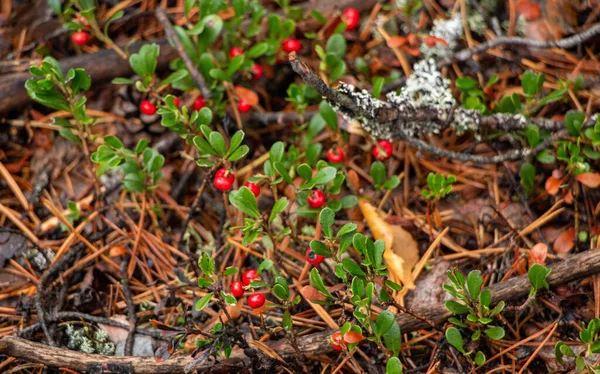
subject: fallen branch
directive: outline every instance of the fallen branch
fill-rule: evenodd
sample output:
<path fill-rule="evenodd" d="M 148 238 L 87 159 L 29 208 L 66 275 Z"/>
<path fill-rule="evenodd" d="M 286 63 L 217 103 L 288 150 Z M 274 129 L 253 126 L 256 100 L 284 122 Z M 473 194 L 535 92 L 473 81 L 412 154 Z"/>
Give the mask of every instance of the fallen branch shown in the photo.
<path fill-rule="evenodd" d="M 202 94 L 206 100 L 210 99 L 211 93 L 207 87 L 204 77 L 197 69 L 195 64 L 185 50 L 170 21 L 167 14 L 163 8 L 158 7 L 155 11 L 156 17 L 161 24 L 168 38 L 175 44 L 177 52 L 183 61 L 186 67 L 188 72 L 198 88 L 201 90 Z"/>
<path fill-rule="evenodd" d="M 504 45 L 523 46 L 542 49 L 553 48 L 569 49 L 581 44 L 591 38 L 600 34 L 600 23 L 599 23 L 582 32 L 557 41 L 548 41 L 548 42 L 536 40 L 517 37 L 497 37 L 472 48 L 461 50 L 449 58 L 442 61 L 438 64 L 438 67 L 446 66 L 456 62 L 460 62 L 468 60 L 474 55 L 484 52 L 488 49 Z"/>
<path fill-rule="evenodd" d="M 230 372 L 239 370 L 252 364 L 252 359 L 248 357 L 239 349 L 234 350 L 230 359 L 217 362 L 204 362 L 193 365 L 191 357 L 174 357 L 158 365 L 153 358 L 133 357 L 122 357 L 94 355 L 52 347 L 11 336 L 6 336 L 0 342 L 0 353 L 31 362 L 42 363 L 49 366 L 64 367 L 76 370 L 87 370 L 104 365 L 113 365 L 118 368 L 127 368 L 136 373 L 179 373 L 196 371 L 201 372 Z M 600 273 L 600 249 L 593 249 L 570 257 L 549 266 L 552 270 L 547 280 L 551 288 Z M 453 314 L 448 311 L 443 303 L 437 303 L 424 308 L 415 309 L 411 312 L 419 318 L 403 313 L 396 316 L 403 333 L 429 328 L 431 324 L 443 324 Z M 527 296 L 531 286 L 527 275 L 523 275 L 489 286 L 494 304 L 503 301 L 513 301 Z M 297 338 L 298 349 L 308 356 L 317 356 L 333 350 L 326 340 L 331 331 L 323 331 Z M 296 353 L 286 338 L 263 343 L 268 349 L 274 351 L 282 358 L 293 357 Z M 260 345 L 249 343 L 252 347 L 260 351 Z"/>

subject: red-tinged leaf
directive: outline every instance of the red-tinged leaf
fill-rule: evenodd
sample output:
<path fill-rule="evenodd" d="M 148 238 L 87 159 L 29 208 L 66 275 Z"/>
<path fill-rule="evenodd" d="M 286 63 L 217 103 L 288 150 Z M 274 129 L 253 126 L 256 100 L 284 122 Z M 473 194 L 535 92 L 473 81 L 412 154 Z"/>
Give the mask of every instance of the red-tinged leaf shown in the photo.
<path fill-rule="evenodd" d="M 555 178 L 554 176 L 550 176 L 546 181 L 545 186 L 546 191 L 551 195 L 555 195 L 558 193 L 560 185 L 560 180 Z"/>
<path fill-rule="evenodd" d="M 535 264 L 539 264 L 545 266 L 548 249 L 547 245 L 543 243 L 537 243 L 531 248 L 530 253 L 528 259 L 528 266 L 530 267 Z"/>
<path fill-rule="evenodd" d="M 540 6 L 536 3 L 532 2 L 528 0 L 522 0 L 518 1 L 515 7 L 518 14 L 524 17 L 526 21 L 532 21 L 538 19 L 541 15 L 541 11 Z"/>
<path fill-rule="evenodd" d="M 401 47 L 407 44 L 408 42 L 407 38 L 402 36 L 392 36 L 387 40 L 387 44 L 390 48 Z"/>
<path fill-rule="evenodd" d="M 567 253 L 573 249 L 575 242 L 575 228 L 569 228 L 558 236 L 553 245 L 554 251 L 560 254 L 564 254 Z"/>
<path fill-rule="evenodd" d="M 420 56 L 421 52 L 419 48 L 414 48 L 404 47 L 404 51 L 410 55 L 416 57 Z"/>
<path fill-rule="evenodd" d="M 253 91 L 249 89 L 242 86 L 237 85 L 234 89 L 236 95 L 242 100 L 246 101 L 250 106 L 254 106 L 258 104 L 259 103 L 259 99 L 257 94 Z"/>
<path fill-rule="evenodd" d="M 311 287 L 313 286 L 305 285 L 300 292 L 305 299 L 311 301 L 325 301 L 326 297 L 321 294 L 315 288 Z"/>
<path fill-rule="evenodd" d="M 169 358 L 170 358 L 173 352 L 172 345 L 171 343 L 164 342 L 156 349 L 154 353 L 154 357 L 155 361 L 160 363 L 163 362 Z"/>
<path fill-rule="evenodd" d="M 408 42 L 411 46 L 416 47 L 419 45 L 419 39 L 416 35 L 411 33 L 407 37 Z"/>
<path fill-rule="evenodd" d="M 584 173 L 576 176 L 576 180 L 578 181 L 587 187 L 592 188 L 598 188 L 600 185 L 600 174 L 598 173 Z"/>
<path fill-rule="evenodd" d="M 421 12 L 421 14 L 418 26 L 417 27 L 417 31 L 419 31 L 425 27 L 426 26 L 428 17 L 427 18 L 426 12 Z"/>
<path fill-rule="evenodd" d="M 573 202 L 573 196 L 570 190 L 568 190 L 564 193 L 563 197 L 566 203 L 568 204 L 572 204 Z"/>
<path fill-rule="evenodd" d="M 355 331 L 348 331 L 348 332 L 344 334 L 343 338 L 346 343 L 351 344 L 353 343 L 357 343 L 365 339 L 365 337 L 359 333 Z"/>
<path fill-rule="evenodd" d="M 176 331 L 176 329 L 161 322 L 156 320 L 151 319 L 150 322 L 154 328 L 167 331 Z"/>

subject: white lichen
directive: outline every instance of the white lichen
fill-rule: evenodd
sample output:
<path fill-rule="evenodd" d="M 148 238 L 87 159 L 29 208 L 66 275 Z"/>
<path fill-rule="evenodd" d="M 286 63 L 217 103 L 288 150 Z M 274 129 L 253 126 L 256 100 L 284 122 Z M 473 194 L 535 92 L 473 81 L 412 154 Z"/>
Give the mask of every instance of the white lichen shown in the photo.
<path fill-rule="evenodd" d="M 77 328 L 70 324 L 66 324 L 66 333 L 68 337 L 67 348 L 93 354 L 114 355 L 115 351 L 115 345 L 109 338 L 108 334 L 102 328 L 93 328 L 93 333 L 89 337 L 89 328 L 85 326 L 81 328 Z"/>
<path fill-rule="evenodd" d="M 421 46 L 421 51 L 425 59 L 434 58 L 439 59 L 449 57 L 458 44 L 463 35 L 463 26 L 461 17 L 458 13 L 448 20 L 438 19 L 434 20 L 434 24 L 430 33 L 430 35 L 444 40 L 447 44 L 447 46 L 439 43 L 432 47 L 428 47 L 424 42 Z"/>

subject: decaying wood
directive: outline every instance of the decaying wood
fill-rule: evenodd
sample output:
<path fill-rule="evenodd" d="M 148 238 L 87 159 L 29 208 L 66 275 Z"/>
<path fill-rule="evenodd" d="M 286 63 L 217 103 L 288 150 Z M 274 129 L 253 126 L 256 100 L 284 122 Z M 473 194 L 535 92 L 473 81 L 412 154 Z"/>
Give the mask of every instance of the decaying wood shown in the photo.
<path fill-rule="evenodd" d="M 112 49 L 105 49 L 97 52 L 64 59 L 60 63 L 62 67 L 65 71 L 71 68 L 82 68 L 86 70 L 90 76 L 93 84 L 96 84 L 109 81 L 116 77 L 124 77 L 132 75 L 132 70 L 129 64 Z M 26 80 L 32 77 L 28 71 L 24 72 L 2 76 L 0 80 L 0 114 L 22 107 L 31 101 L 26 92 L 24 85 Z M 169 45 L 166 39 L 152 41 L 160 46 L 160 53 L 158 60 L 157 69 L 161 70 L 166 68 L 172 60 L 178 57 L 177 51 Z M 151 42 L 140 42 L 132 45 L 129 49 L 130 54 L 138 51 L 140 47 Z"/>
<path fill-rule="evenodd" d="M 59 348 L 51 347 L 12 336 L 6 336 L 0 342 L 0 353 L 31 362 L 42 363 L 49 366 L 64 367 L 76 370 L 91 370 L 95 368 L 113 368 L 111 372 L 118 370 L 126 370 L 120 372 L 144 373 L 227 372 L 239 370 L 252 364 L 252 360 L 239 349 L 234 350 L 230 359 L 217 362 L 194 363 L 190 357 L 175 357 L 158 364 L 153 358 L 133 357 L 122 357 L 95 355 Z M 570 257 L 549 266 L 553 270 L 546 281 L 553 287 L 600 273 L 600 249 L 593 249 Z M 488 287 L 492 293 L 493 304 L 502 301 L 512 301 L 527 296 L 531 285 L 526 274 Z M 332 351 L 327 339 L 331 331 L 323 331 L 298 338 L 298 347 L 307 356 L 318 355 Z M 416 314 L 438 324 L 445 322 L 452 314 L 447 311 L 443 303 L 437 303 L 427 307 L 414 310 Z M 404 333 L 410 332 L 429 327 L 424 321 L 405 314 L 399 314 L 397 319 Z M 295 351 L 286 339 L 264 343 L 267 347 L 284 359 L 295 356 Z"/>

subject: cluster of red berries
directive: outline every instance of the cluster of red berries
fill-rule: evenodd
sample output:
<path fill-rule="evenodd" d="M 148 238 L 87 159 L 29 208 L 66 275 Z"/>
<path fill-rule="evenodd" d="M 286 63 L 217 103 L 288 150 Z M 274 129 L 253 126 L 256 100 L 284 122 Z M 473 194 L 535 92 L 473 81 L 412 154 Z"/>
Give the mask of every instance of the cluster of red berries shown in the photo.
<path fill-rule="evenodd" d="M 218 189 L 222 191 L 226 191 L 230 189 L 235 181 L 235 177 L 234 173 L 229 170 L 225 168 L 221 168 L 216 171 L 213 181 L 214 186 Z"/>
<path fill-rule="evenodd" d="M 79 30 L 79 31 L 73 33 L 71 37 L 72 42 L 78 45 L 84 45 L 88 43 L 90 38 L 90 37 L 89 33 L 83 30 Z M 82 26 L 89 29 L 91 26 L 86 18 L 80 15 L 74 18 L 74 22 L 78 23 Z"/>
<path fill-rule="evenodd" d="M 157 110 L 157 106 L 149 100 L 143 100 L 140 104 L 140 110 L 143 114 L 150 115 L 154 115 Z M 194 102 L 192 106 L 195 111 L 199 111 L 206 106 L 203 96 L 199 96 Z M 173 102 L 176 107 L 180 107 L 182 101 L 177 97 L 173 98 Z"/>
<path fill-rule="evenodd" d="M 244 294 L 244 285 L 248 286 L 252 281 L 258 277 L 257 270 L 253 269 L 245 271 L 242 275 L 242 281 L 236 281 L 232 283 L 231 288 L 232 295 L 237 298 L 241 298 Z M 254 309 L 259 308 L 263 306 L 265 302 L 265 298 L 264 294 L 260 293 L 254 293 L 248 297 L 247 302 L 250 307 Z"/>

